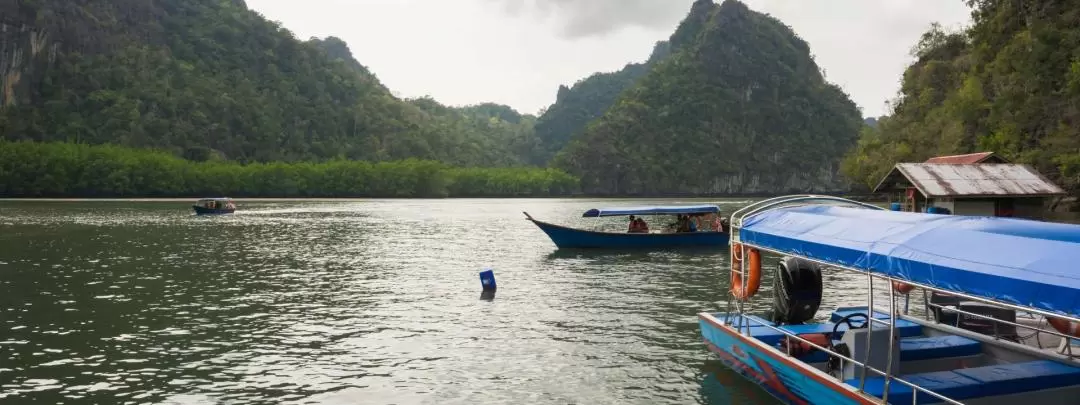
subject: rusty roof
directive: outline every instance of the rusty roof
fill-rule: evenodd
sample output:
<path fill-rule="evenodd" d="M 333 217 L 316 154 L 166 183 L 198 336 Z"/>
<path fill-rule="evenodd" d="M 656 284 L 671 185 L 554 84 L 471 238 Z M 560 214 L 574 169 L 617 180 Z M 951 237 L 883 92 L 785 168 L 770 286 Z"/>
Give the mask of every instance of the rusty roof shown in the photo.
<path fill-rule="evenodd" d="M 909 182 L 926 197 L 1031 197 L 1064 195 L 1064 191 L 1058 186 L 1049 181 L 1030 166 L 1022 164 L 942 164 L 920 163 L 900 163 L 877 185 L 875 192 L 895 190 L 901 176 Z"/>
<path fill-rule="evenodd" d="M 972 164 L 981 163 L 993 157 L 994 157 L 996 161 L 995 163 L 1009 163 L 1006 159 L 994 154 L 994 152 L 980 152 L 978 153 L 974 153 L 957 155 L 941 156 L 930 158 L 924 163 L 943 164 Z"/>

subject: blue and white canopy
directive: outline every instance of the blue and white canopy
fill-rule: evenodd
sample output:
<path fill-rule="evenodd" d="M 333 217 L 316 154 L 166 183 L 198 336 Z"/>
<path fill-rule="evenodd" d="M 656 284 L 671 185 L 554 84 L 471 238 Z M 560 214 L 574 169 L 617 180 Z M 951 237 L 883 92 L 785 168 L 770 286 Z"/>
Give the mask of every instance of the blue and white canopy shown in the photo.
<path fill-rule="evenodd" d="M 943 289 L 1056 313 L 1080 315 L 1080 226 L 1006 218 L 938 215 L 874 210 L 820 205 L 781 208 L 757 213 L 744 219 L 739 234 L 742 242 L 768 249 L 889 276 Z"/>
<path fill-rule="evenodd" d="M 688 214 L 695 214 L 720 213 L 719 207 L 715 205 L 697 205 L 693 206 L 665 206 L 643 207 L 626 207 L 596 208 L 586 211 L 582 217 L 596 217 L 617 216 L 640 215 L 665 215 Z"/>

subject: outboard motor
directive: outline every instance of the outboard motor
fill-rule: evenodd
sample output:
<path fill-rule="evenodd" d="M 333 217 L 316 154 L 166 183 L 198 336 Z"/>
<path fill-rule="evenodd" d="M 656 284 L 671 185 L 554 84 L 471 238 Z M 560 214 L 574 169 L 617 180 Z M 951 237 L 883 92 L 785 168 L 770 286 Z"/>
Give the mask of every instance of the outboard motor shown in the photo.
<path fill-rule="evenodd" d="M 817 264 L 804 259 L 786 256 L 781 258 L 777 267 L 777 273 L 773 283 L 773 287 L 775 296 L 772 311 L 772 321 L 778 324 L 801 324 L 813 318 L 820 307 L 823 295 L 823 283 L 820 268 Z"/>
<path fill-rule="evenodd" d="M 945 324 L 985 335 L 992 336 L 996 335 L 1005 340 L 1018 341 L 1018 334 L 1015 326 L 980 317 L 973 316 L 948 310 L 949 306 L 963 311 L 981 315 L 1008 322 L 1016 323 L 1016 311 L 1009 309 L 973 301 L 966 301 L 959 297 L 951 295 L 947 295 L 936 292 L 931 292 L 929 303 L 936 304 L 930 307 L 935 319 L 940 323 Z"/>

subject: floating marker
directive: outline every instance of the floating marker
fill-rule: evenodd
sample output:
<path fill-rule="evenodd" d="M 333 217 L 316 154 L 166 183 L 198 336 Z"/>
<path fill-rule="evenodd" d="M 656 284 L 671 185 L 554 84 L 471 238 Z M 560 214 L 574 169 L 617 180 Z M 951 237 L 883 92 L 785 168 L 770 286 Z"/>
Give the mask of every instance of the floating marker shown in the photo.
<path fill-rule="evenodd" d="M 493 291 L 497 289 L 495 277 L 492 269 L 486 269 L 479 274 L 482 286 L 485 291 L 489 290 Z"/>

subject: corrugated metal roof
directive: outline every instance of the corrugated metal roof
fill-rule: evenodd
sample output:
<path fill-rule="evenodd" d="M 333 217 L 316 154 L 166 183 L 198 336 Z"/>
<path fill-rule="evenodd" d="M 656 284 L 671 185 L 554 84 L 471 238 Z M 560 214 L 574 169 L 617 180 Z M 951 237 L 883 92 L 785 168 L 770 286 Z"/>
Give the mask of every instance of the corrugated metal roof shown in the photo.
<path fill-rule="evenodd" d="M 1020 164 L 940 164 L 918 163 L 903 163 L 895 165 L 894 172 L 898 171 L 926 197 L 964 197 L 987 196 L 1003 197 L 1008 196 L 1042 196 L 1063 195 L 1064 191 L 1041 175 L 1031 166 Z"/>
<path fill-rule="evenodd" d="M 996 155 L 992 152 L 981 152 L 979 153 L 974 153 L 957 155 L 941 156 L 930 158 L 924 163 L 941 164 L 973 164 L 982 162 L 993 156 L 1002 163 L 1004 163 L 1008 161 Z"/>

